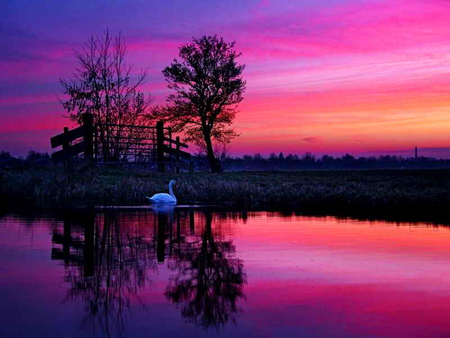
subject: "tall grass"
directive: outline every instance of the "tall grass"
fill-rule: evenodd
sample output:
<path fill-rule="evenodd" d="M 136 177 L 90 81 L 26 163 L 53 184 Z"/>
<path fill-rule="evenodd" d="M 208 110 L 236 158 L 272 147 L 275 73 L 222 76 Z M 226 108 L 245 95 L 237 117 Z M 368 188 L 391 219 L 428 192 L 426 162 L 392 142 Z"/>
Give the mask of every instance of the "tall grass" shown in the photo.
<path fill-rule="evenodd" d="M 29 200 L 40 206 L 95 205 L 127 205 L 146 204 L 146 195 L 167 191 L 167 184 L 170 179 L 176 179 L 175 193 L 180 204 L 204 204 L 237 209 L 258 210 L 293 210 L 312 213 L 353 214 L 394 214 L 414 217 L 418 215 L 445 217 L 450 205 L 450 170 L 439 170 L 405 171 L 401 170 L 381 171 L 315 171 L 293 172 L 243 172 L 216 174 L 197 173 L 193 175 L 158 174 L 105 169 L 91 172 L 83 175 L 77 174 L 63 180 L 55 170 L 31 170 L 6 172 L 0 175 L 0 194 L 6 201 Z"/>

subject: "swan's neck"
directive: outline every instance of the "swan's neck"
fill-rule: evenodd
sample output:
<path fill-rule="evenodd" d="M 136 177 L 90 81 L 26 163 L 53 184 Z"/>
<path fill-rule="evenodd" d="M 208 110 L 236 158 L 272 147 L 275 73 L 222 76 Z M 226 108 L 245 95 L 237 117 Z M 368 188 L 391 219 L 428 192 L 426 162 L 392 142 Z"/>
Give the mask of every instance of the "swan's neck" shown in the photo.
<path fill-rule="evenodd" d="M 173 182 L 170 182 L 169 185 L 169 191 L 170 195 L 174 198 L 176 198 L 173 192 L 172 185 L 173 187 Z"/>

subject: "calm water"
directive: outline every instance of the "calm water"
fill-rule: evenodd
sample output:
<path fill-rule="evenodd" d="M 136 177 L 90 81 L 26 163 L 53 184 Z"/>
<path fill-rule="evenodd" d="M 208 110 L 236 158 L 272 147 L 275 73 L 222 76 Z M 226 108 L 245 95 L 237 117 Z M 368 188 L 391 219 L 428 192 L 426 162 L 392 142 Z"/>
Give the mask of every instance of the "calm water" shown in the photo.
<path fill-rule="evenodd" d="M 163 210 L 115 210 L 24 216 L 10 214 L 0 218 L 0 337 L 155 337 L 196 336 L 271 337 L 450 337 L 450 228 L 419 224 L 404 224 L 293 216 L 288 217 L 270 213 L 213 213 L 200 210 L 178 208 Z"/>

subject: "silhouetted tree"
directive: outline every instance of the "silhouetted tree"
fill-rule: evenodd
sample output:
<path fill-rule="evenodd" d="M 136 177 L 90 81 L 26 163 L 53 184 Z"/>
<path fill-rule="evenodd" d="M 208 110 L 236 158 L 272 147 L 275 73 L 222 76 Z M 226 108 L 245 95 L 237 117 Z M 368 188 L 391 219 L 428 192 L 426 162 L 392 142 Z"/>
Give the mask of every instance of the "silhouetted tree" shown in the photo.
<path fill-rule="evenodd" d="M 269 159 L 271 162 L 275 162 L 278 161 L 279 158 L 278 157 L 276 154 L 277 153 L 272 153 L 269 155 Z"/>
<path fill-rule="evenodd" d="M 299 160 L 298 155 L 294 154 L 288 154 L 286 158 L 287 160 L 291 162 L 296 161 L 298 161 Z"/>
<path fill-rule="evenodd" d="M 114 38 L 108 30 L 101 36 L 92 36 L 86 43 L 81 52 L 74 52 L 79 64 L 73 78 L 67 80 L 59 79 L 65 93 L 69 98 L 60 101 L 63 107 L 68 113 L 71 120 L 81 123 L 83 113 L 92 113 L 94 117 L 94 122 L 98 124 L 100 147 L 101 154 L 104 160 L 119 160 L 129 147 L 136 142 L 137 135 L 130 134 L 129 129 L 109 126 L 113 124 L 139 125 L 147 122 L 142 118 L 147 111 L 151 100 L 138 89 L 146 81 L 147 71 L 143 69 L 137 76 L 136 81 L 132 84 L 131 77 L 132 66 L 127 64 L 125 60 L 127 49 L 124 39 L 120 33 Z"/>
<path fill-rule="evenodd" d="M 356 160 L 355 157 L 349 154 L 345 154 L 342 158 L 342 162 L 349 163 L 354 162 Z"/>
<path fill-rule="evenodd" d="M 331 163 L 335 160 L 334 159 L 332 156 L 328 155 L 323 155 L 321 161 L 324 163 Z"/>
<path fill-rule="evenodd" d="M 220 241 L 215 238 L 212 232 L 212 213 L 205 212 L 206 226 L 199 243 L 193 243 L 190 247 L 179 250 L 175 253 L 176 262 L 175 267 L 178 271 L 178 275 L 171 279 L 165 294 L 167 298 L 176 303 L 183 304 L 181 309 L 183 317 L 196 324 L 206 328 L 211 327 L 217 328 L 231 322 L 235 322 L 239 311 L 238 300 L 244 297 L 243 289 L 246 278 L 242 261 L 235 256 L 235 248 L 230 241 Z"/>
<path fill-rule="evenodd" d="M 324 155 L 320 158 L 316 158 L 314 154 L 307 152 L 300 158 L 295 154 L 287 154 L 285 157 L 281 152 L 278 156 L 272 152 L 268 157 L 264 157 L 260 154 L 250 155 L 245 155 L 241 158 L 237 157 L 227 157 L 225 160 L 226 167 L 231 170 L 241 170 L 256 169 L 260 170 L 275 169 L 279 170 L 306 169 L 324 169 L 328 168 L 332 169 L 373 168 L 444 168 L 450 166 L 450 160 L 444 159 L 437 159 L 424 157 L 414 158 L 405 158 L 397 156 L 387 155 L 376 157 L 355 157 L 349 154 L 339 157 L 335 157 L 328 155 Z"/>
<path fill-rule="evenodd" d="M 49 160 L 50 158 L 50 157 L 48 153 L 43 153 L 37 152 L 33 150 L 30 150 L 27 155 L 26 157 L 26 161 L 35 161 L 43 159 Z"/>
<path fill-rule="evenodd" d="M 12 157 L 10 153 L 10 152 L 5 151 L 1 151 L 0 154 L 0 159 L 4 160 L 11 159 Z"/>
<path fill-rule="evenodd" d="M 173 63 L 164 69 L 163 73 L 169 84 L 168 87 L 175 92 L 168 97 L 169 106 L 163 107 L 156 107 L 153 111 L 152 117 L 165 119 L 176 132 L 185 132 L 186 140 L 193 142 L 205 150 L 209 163 L 210 168 L 212 172 L 221 172 L 221 165 L 214 151 L 214 143 L 229 143 L 231 139 L 238 135 L 231 126 L 236 114 L 237 104 L 242 101 L 246 83 L 241 77 L 245 66 L 237 63 L 237 59 L 241 54 L 234 50 L 235 42 L 228 43 L 216 36 L 204 36 L 199 39 L 193 39 L 192 43 L 182 46 L 179 51 L 180 60 L 174 59 Z"/>
<path fill-rule="evenodd" d="M 308 152 L 307 152 L 303 155 L 302 159 L 303 161 L 308 163 L 309 162 L 315 162 L 315 157 L 312 153 Z"/>
<path fill-rule="evenodd" d="M 262 155 L 260 153 L 256 153 L 253 158 L 255 162 L 256 161 L 262 161 L 263 159 Z"/>
<path fill-rule="evenodd" d="M 86 213 L 78 213 L 76 217 L 84 223 L 82 236 L 74 227 L 72 220 L 73 214 L 64 221 L 64 236 L 59 235 L 56 228 L 53 237 L 53 243 L 64 243 L 63 250 L 52 249 L 52 259 L 63 259 L 66 263 L 64 280 L 70 284 L 65 301 L 80 300 L 84 302 L 86 315 L 82 319 L 83 325 L 92 325 L 93 332 L 97 329 L 102 331 L 102 336 L 108 337 L 115 336 L 122 336 L 125 330 L 127 316 L 131 316 L 131 307 L 132 299 L 139 299 L 138 291 L 144 289 L 148 280 L 147 271 L 156 269 L 154 241 L 149 235 L 141 231 L 135 232 L 128 228 L 119 220 L 119 215 L 113 212 L 107 212 L 96 221 L 94 214 Z M 64 251 L 64 246 L 68 247 Z"/>

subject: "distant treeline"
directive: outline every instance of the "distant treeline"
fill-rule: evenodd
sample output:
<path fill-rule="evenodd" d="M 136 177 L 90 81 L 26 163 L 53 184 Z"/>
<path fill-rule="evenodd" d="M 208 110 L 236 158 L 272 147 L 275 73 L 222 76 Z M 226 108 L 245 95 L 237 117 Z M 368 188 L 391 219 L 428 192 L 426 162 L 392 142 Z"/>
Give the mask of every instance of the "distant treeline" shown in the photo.
<path fill-rule="evenodd" d="M 288 170 L 311 169 L 375 169 L 408 168 L 416 169 L 417 168 L 450 168 L 450 160 L 446 159 L 439 159 L 428 157 L 406 158 L 398 156 L 387 155 L 376 157 L 357 157 L 347 154 L 340 157 L 336 157 L 328 155 L 317 157 L 311 153 L 306 153 L 301 156 L 294 154 L 285 155 L 282 153 L 277 154 L 273 153 L 269 156 L 265 157 L 260 154 L 250 155 L 245 155 L 242 157 L 223 157 L 222 159 L 225 170 L 231 171 L 254 170 Z M 200 163 L 202 156 L 197 156 L 196 159 Z"/>
<path fill-rule="evenodd" d="M 245 171 L 268 170 L 291 170 L 314 169 L 401 169 L 450 168 L 450 159 L 438 159 L 430 157 L 411 157 L 407 158 L 394 155 L 386 155 L 375 157 L 358 157 L 348 154 L 338 157 L 327 155 L 319 157 L 307 152 L 303 155 L 291 154 L 285 155 L 282 153 L 277 154 L 273 153 L 266 157 L 258 153 L 254 155 L 245 155 L 241 157 L 222 156 L 221 161 L 223 166 L 226 171 Z M 48 153 L 42 153 L 31 150 L 25 157 L 14 157 L 8 152 L 4 151 L 0 151 L 0 168 L 9 167 L 31 166 L 42 167 L 52 167 L 53 164 Z M 206 156 L 202 155 L 197 155 L 192 157 L 195 164 L 196 171 L 208 171 L 208 164 Z"/>
<path fill-rule="evenodd" d="M 0 168 L 10 167 L 14 168 L 15 167 L 28 166 L 45 167 L 49 167 L 53 166 L 53 164 L 48 153 L 43 153 L 37 152 L 31 149 L 25 157 L 16 157 L 12 156 L 9 152 L 5 151 L 0 151 Z"/>

